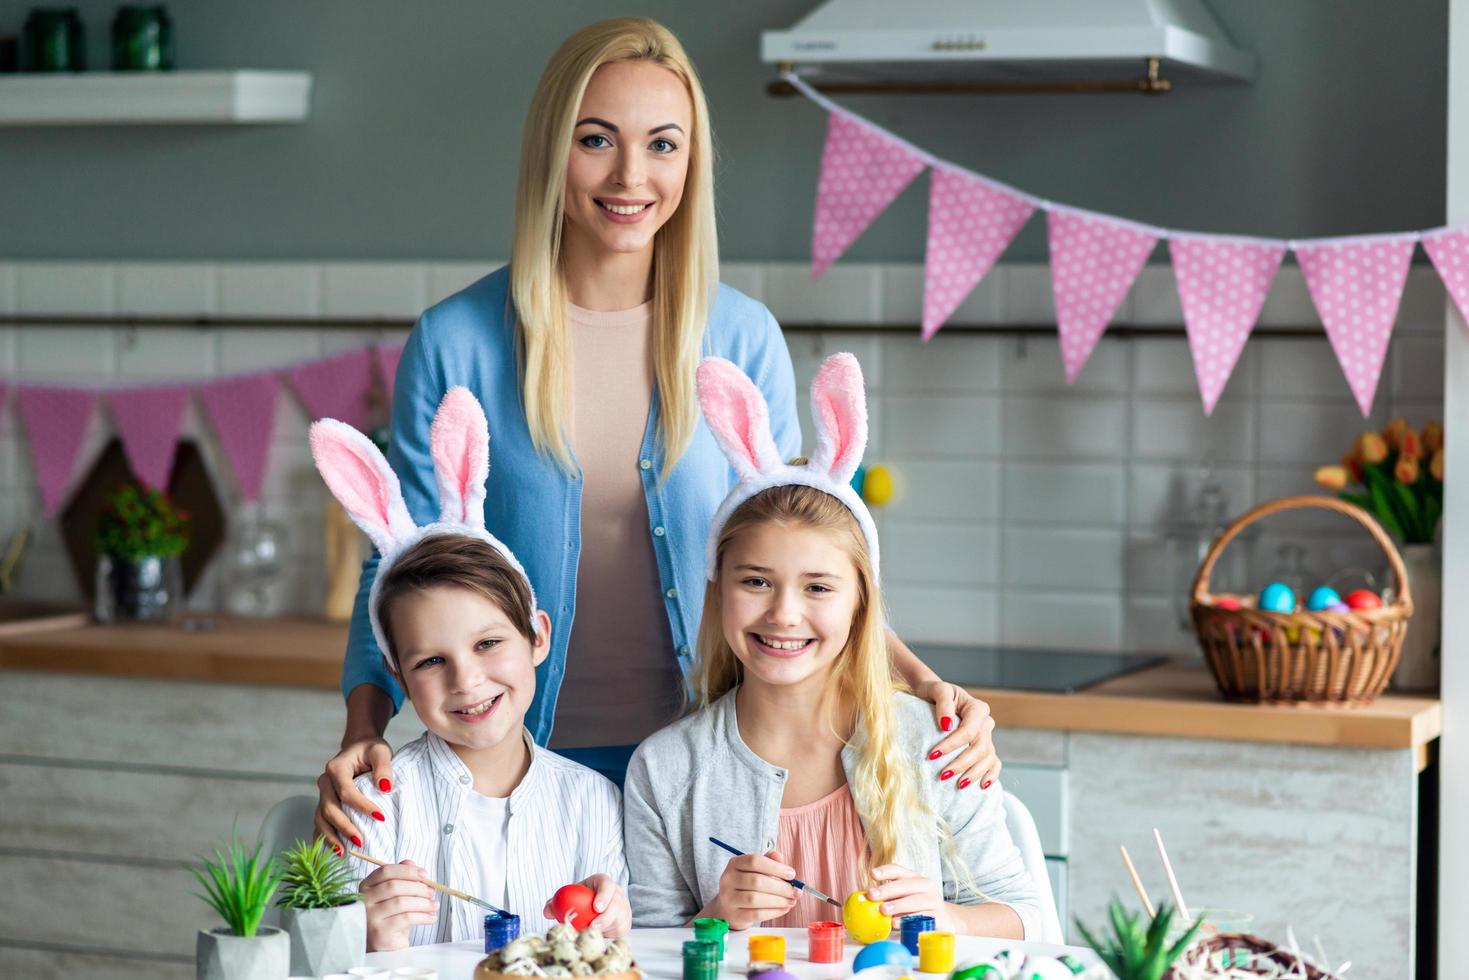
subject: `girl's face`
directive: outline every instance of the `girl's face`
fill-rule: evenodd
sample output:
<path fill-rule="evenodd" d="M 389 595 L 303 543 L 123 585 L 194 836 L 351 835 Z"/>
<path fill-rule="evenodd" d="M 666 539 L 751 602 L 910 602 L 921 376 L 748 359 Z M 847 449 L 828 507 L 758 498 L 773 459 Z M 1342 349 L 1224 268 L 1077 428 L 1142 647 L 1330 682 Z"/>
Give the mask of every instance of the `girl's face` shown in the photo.
<path fill-rule="evenodd" d="M 809 681 L 822 684 L 837 657 L 845 648 L 860 601 L 858 574 L 852 560 L 827 531 L 766 525 L 743 530 L 728 546 L 721 564 L 719 584 L 724 637 L 744 668 L 746 681 L 779 686 L 794 685 Z"/>
<path fill-rule="evenodd" d="M 391 623 L 399 670 L 405 689 L 424 725 L 452 745 L 481 749 L 497 746 L 508 736 L 517 735 L 535 692 L 535 667 L 547 657 L 551 623 L 544 612 L 536 613 L 537 639 L 533 642 L 520 633 L 498 605 L 476 592 L 459 587 L 439 586 L 394 598 Z"/>
<path fill-rule="evenodd" d="M 564 191 L 565 233 L 602 252 L 635 253 L 651 248 L 655 234 L 677 210 L 682 197 L 689 164 L 688 144 L 692 126 L 692 102 L 680 78 L 671 71 L 648 62 L 630 61 L 604 64 L 593 73 L 579 108 L 571 146 Z"/>

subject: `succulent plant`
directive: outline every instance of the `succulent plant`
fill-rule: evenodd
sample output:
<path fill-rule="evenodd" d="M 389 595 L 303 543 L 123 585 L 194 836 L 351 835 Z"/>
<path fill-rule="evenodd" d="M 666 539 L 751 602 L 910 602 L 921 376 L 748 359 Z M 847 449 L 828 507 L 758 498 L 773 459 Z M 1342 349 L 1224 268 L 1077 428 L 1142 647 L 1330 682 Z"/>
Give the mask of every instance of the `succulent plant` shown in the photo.
<path fill-rule="evenodd" d="M 1200 929 L 1202 918 L 1194 922 L 1187 932 L 1171 945 L 1167 943 L 1168 933 L 1177 911 L 1166 902 L 1161 904 L 1150 921 L 1141 913 L 1128 912 L 1115 897 L 1109 904 L 1108 910 L 1112 933 L 1099 941 L 1078 919 L 1075 924 L 1081 936 L 1119 980 L 1163 980 L 1173 962 L 1193 941 Z"/>

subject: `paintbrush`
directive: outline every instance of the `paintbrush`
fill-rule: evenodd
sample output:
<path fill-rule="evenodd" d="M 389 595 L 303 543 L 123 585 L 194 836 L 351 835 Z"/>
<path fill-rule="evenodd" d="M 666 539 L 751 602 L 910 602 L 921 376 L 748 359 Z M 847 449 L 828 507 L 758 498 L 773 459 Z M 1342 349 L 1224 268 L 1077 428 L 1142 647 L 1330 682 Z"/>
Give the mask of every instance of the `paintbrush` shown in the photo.
<path fill-rule="evenodd" d="M 433 889 L 443 893 L 469 902 L 490 911 L 507 917 L 512 914 L 488 902 L 464 892 L 430 880 L 425 880 L 426 884 Z M 346 849 L 346 853 L 368 863 L 383 867 L 389 867 L 393 862 L 386 862 L 350 849 Z"/>
<path fill-rule="evenodd" d="M 818 899 L 838 908 L 842 907 L 840 903 L 816 888 L 798 879 L 792 878 L 788 883 L 795 888 L 804 890 Z M 710 842 L 736 856 L 741 856 L 745 854 L 733 846 L 713 837 L 709 837 Z"/>

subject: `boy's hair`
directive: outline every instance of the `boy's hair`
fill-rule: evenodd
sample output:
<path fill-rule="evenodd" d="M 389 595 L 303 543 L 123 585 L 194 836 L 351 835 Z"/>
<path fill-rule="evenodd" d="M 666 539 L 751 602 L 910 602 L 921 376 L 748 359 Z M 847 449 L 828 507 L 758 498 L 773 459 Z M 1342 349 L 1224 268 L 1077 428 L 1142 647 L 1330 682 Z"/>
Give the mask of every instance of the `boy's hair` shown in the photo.
<path fill-rule="evenodd" d="M 531 593 L 524 576 L 508 562 L 502 553 L 487 541 L 465 535 L 435 534 L 421 539 L 397 558 L 381 583 L 377 600 L 377 614 L 390 648 L 394 646 L 391 615 L 394 600 L 408 593 L 423 591 L 433 587 L 456 587 L 471 591 L 494 603 L 522 635 L 533 642 L 536 637 Z M 393 659 L 397 661 L 396 649 L 390 649 Z"/>

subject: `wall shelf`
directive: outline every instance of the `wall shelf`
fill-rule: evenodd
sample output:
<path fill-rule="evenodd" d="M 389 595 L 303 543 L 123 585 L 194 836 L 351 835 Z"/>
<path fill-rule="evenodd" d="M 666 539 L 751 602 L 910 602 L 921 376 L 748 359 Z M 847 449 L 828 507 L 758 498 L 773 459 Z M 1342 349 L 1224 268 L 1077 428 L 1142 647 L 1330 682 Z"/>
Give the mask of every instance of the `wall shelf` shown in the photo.
<path fill-rule="evenodd" d="M 58 126 L 136 124 L 234 124 L 299 122 L 307 118 L 312 77 L 309 72 L 285 71 L 238 70 L 230 71 L 194 71 L 0 75 L 0 126 Z"/>

